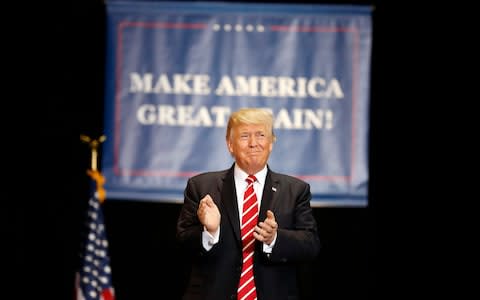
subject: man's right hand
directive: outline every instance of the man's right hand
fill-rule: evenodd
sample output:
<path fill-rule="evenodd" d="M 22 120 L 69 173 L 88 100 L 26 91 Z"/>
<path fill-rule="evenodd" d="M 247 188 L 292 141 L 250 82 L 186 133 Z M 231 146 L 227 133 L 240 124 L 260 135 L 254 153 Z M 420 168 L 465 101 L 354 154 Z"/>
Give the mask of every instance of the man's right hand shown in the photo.
<path fill-rule="evenodd" d="M 220 213 L 218 208 L 209 194 L 208 193 L 205 197 L 200 200 L 199 205 L 197 212 L 197 215 L 200 221 L 205 227 L 208 232 L 212 234 L 218 230 L 220 223 Z"/>

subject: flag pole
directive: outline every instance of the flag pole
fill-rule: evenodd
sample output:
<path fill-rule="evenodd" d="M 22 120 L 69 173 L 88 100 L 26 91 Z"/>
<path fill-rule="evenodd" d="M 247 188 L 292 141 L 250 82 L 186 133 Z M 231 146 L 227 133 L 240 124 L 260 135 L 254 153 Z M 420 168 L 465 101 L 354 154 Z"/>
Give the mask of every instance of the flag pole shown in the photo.
<path fill-rule="evenodd" d="M 96 189 L 97 197 L 102 205 L 106 197 L 106 193 L 103 187 L 105 180 L 104 176 L 99 172 L 98 167 L 98 149 L 101 143 L 102 143 L 106 140 L 106 136 L 102 135 L 97 139 L 93 139 L 87 135 L 81 134 L 80 139 L 81 141 L 88 144 L 91 151 L 91 169 L 87 170 L 87 174 L 96 182 Z"/>
<path fill-rule="evenodd" d="M 93 139 L 90 137 L 86 135 L 81 134 L 79 139 L 83 142 L 88 144 L 91 150 L 91 169 L 92 171 L 96 171 L 98 170 L 97 166 L 98 162 L 97 163 L 98 153 L 98 148 L 102 142 L 103 143 L 106 139 L 106 135 L 102 135 L 97 139 Z"/>
<path fill-rule="evenodd" d="M 80 140 L 88 145 L 91 150 L 91 168 L 87 169 L 87 173 L 91 180 L 90 195 L 86 217 L 85 240 L 82 246 L 82 251 L 80 257 L 82 261 L 75 275 L 75 287 L 74 300 L 102 299 L 103 300 L 115 300 L 115 293 L 111 276 L 110 259 L 108 253 L 108 243 L 104 220 L 103 211 L 101 205 L 104 202 L 106 193 L 104 188 L 105 178 L 98 169 L 97 163 L 99 145 L 107 139 L 104 134 L 97 139 L 93 139 L 86 135 L 80 135 Z"/>

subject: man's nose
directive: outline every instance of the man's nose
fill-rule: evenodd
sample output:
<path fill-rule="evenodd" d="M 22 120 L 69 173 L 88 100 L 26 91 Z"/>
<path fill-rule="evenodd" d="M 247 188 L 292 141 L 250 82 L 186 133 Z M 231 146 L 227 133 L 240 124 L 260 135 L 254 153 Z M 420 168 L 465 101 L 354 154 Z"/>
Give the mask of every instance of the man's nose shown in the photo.
<path fill-rule="evenodd" d="M 252 147 L 257 145 L 258 144 L 257 139 L 258 138 L 254 135 L 251 135 L 249 138 L 249 146 L 253 146 Z"/>

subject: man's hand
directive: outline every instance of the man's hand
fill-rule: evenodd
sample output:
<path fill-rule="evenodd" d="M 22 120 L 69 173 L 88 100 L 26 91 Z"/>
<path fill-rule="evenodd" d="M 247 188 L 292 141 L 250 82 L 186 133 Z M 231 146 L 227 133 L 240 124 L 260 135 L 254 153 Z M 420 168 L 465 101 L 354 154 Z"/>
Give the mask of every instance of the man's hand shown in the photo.
<path fill-rule="evenodd" d="M 197 215 L 201 223 L 205 226 L 206 230 L 212 234 L 218 230 L 220 223 L 220 213 L 216 205 L 210 195 L 207 194 L 205 197 L 200 200 L 198 209 L 197 211 Z"/>
<path fill-rule="evenodd" d="M 267 214 L 267 216 L 264 222 L 259 222 L 259 224 L 255 227 L 254 236 L 257 240 L 265 243 L 268 245 L 270 245 L 276 236 L 277 232 L 278 225 L 276 221 L 275 222 L 275 217 L 272 211 L 268 210 L 266 214 Z"/>

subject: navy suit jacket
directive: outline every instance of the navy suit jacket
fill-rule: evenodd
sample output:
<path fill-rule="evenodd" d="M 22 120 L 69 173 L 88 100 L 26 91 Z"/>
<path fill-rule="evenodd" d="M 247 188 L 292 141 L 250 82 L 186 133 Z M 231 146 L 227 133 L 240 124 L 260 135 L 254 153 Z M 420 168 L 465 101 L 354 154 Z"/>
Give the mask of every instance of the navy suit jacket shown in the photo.
<path fill-rule="evenodd" d="M 235 299 L 242 266 L 242 253 L 239 216 L 234 179 L 234 165 L 230 169 L 197 175 L 189 179 L 184 194 L 184 201 L 177 224 L 177 239 L 192 259 L 192 267 L 183 300 L 220 300 Z M 259 222 L 264 220 L 268 209 L 273 211 L 278 227 L 276 242 L 271 254 L 264 254 L 263 243 L 257 241 L 254 256 L 254 274 L 258 300 L 267 300 L 298 299 L 296 263 L 314 260 L 317 256 L 320 249 L 320 243 L 317 231 L 317 225 L 310 206 L 311 194 L 309 184 L 294 177 L 273 172 L 268 168 L 259 215 Z M 203 226 L 196 215 L 199 201 L 208 193 L 218 206 L 221 217 L 219 242 L 207 252 L 202 245 L 202 236 Z"/>

